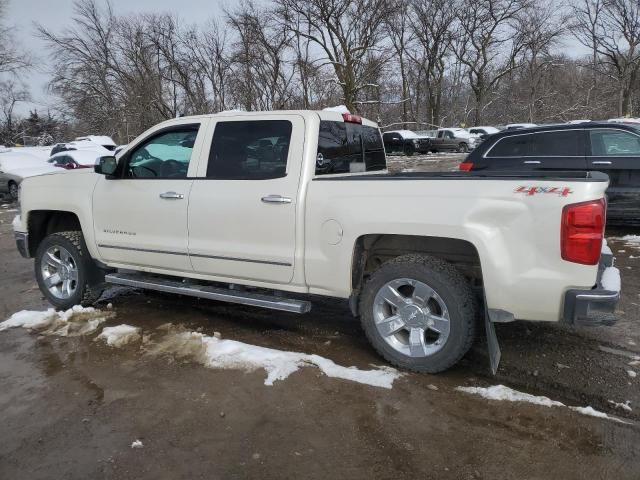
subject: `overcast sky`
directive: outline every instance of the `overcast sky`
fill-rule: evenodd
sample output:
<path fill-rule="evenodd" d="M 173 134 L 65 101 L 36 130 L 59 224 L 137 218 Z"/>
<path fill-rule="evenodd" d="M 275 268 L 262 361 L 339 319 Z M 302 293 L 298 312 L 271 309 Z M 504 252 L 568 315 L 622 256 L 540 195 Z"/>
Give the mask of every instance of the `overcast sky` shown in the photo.
<path fill-rule="evenodd" d="M 46 92 L 46 84 L 51 75 L 47 72 L 48 64 L 48 56 L 44 43 L 36 37 L 34 24 L 38 23 L 57 32 L 69 24 L 73 13 L 73 0 L 10 0 L 8 12 L 7 24 L 15 26 L 16 30 L 14 34 L 17 44 L 37 56 L 37 68 L 26 79 L 26 83 L 30 88 L 34 103 L 22 105 L 16 113 L 20 115 L 26 115 L 30 108 L 35 108 L 44 113 L 54 100 Z M 116 15 L 149 12 L 168 12 L 179 15 L 186 23 L 199 24 L 210 18 L 221 14 L 223 5 L 233 6 L 236 0 L 111 0 Z"/>

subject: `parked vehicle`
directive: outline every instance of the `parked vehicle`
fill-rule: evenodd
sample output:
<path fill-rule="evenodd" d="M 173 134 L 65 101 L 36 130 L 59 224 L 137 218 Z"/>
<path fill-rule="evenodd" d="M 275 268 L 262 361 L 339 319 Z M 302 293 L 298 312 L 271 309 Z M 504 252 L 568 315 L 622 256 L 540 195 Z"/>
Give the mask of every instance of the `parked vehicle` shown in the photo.
<path fill-rule="evenodd" d="M 388 154 L 395 153 L 403 153 L 406 155 L 410 156 L 416 153 L 425 154 L 429 153 L 431 145 L 431 139 L 426 136 L 420 136 L 415 132 L 407 130 L 396 130 L 383 133 L 383 138 L 385 150 Z"/>
<path fill-rule="evenodd" d="M 606 175 L 562 172 L 551 177 L 543 172 L 471 174 L 463 172 L 388 174 L 377 124 L 353 115 L 327 111 L 281 111 L 277 112 L 233 112 L 173 119 L 155 126 L 130 143 L 119 157 L 103 156 L 93 171 L 80 169 L 25 179 L 21 192 L 20 213 L 14 222 L 17 247 L 24 257 L 35 257 L 35 274 L 43 294 L 57 309 L 94 302 L 108 283 L 302 313 L 312 308 L 308 294 L 347 299 L 354 315 L 359 315 L 367 338 L 382 356 L 397 366 L 424 372 L 439 372 L 456 363 L 469 349 L 486 310 L 488 323 L 524 319 L 556 322 L 610 324 L 618 295 L 617 288 L 601 286 L 600 256 L 604 225 Z M 344 174 L 330 174 L 317 162 L 319 154 L 340 166 Z M 299 295 L 290 299 L 284 291 Z"/>
<path fill-rule="evenodd" d="M 66 169 L 89 168 L 94 168 L 97 159 L 101 156 L 101 152 L 99 152 L 88 150 L 67 150 L 54 154 L 47 162 L 53 166 Z"/>
<path fill-rule="evenodd" d="M 640 223 L 640 131 L 638 127 L 620 123 L 590 122 L 578 125 L 560 125 L 503 132 L 492 137 L 471 154 L 467 158 L 460 166 L 460 170 L 477 171 L 546 171 L 548 175 L 553 176 L 559 171 L 600 171 L 606 173 L 611 180 L 607 192 L 608 205 L 607 214 L 607 223 L 614 225 L 631 225 Z"/>
<path fill-rule="evenodd" d="M 472 127 L 468 129 L 469 133 L 474 134 L 479 136 L 483 139 L 490 135 L 500 132 L 500 129 L 490 126 L 478 126 L 476 127 Z"/>
<path fill-rule="evenodd" d="M 8 194 L 12 200 L 17 200 L 19 187 L 24 178 L 50 172 L 56 169 L 31 154 L 10 152 L 10 153 L 0 153 L 0 193 Z"/>
<path fill-rule="evenodd" d="M 117 146 L 111 137 L 107 136 L 99 135 L 87 135 L 89 136 L 77 137 L 71 144 L 81 145 L 87 142 L 100 146 L 110 151 L 115 151 Z"/>
<path fill-rule="evenodd" d="M 469 133 L 467 130 L 460 128 L 445 128 L 437 130 L 437 137 L 431 140 L 431 152 L 452 151 L 459 152 L 461 153 L 470 151 L 475 147 L 478 141 L 478 137 Z"/>

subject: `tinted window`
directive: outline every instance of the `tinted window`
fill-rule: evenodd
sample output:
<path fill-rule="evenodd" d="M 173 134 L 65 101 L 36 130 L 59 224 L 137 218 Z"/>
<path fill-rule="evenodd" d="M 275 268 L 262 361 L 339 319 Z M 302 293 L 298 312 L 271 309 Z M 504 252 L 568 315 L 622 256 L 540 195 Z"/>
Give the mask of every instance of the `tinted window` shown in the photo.
<path fill-rule="evenodd" d="M 377 128 L 358 124 L 330 121 L 321 121 L 319 133 L 318 148 L 316 167 L 316 174 L 345 173 L 382 170 L 386 168 L 386 160 L 381 136 Z"/>
<path fill-rule="evenodd" d="M 504 137 L 497 142 L 490 150 L 487 155 L 489 157 L 501 157 L 522 156 L 526 156 L 530 155 L 530 139 L 531 135 L 515 135 L 517 136 Z"/>
<path fill-rule="evenodd" d="M 566 131 L 544 132 L 534 134 L 529 137 L 532 143 L 531 154 L 539 156 L 584 156 L 583 141 L 583 130 L 568 130 Z"/>
<path fill-rule="evenodd" d="M 590 130 L 591 146 L 591 151 L 593 156 L 619 156 L 640 155 L 640 137 L 631 133 L 620 130 L 608 129 Z"/>
<path fill-rule="evenodd" d="M 125 171 L 125 176 L 139 178 L 186 178 L 194 144 L 198 130 L 198 126 L 185 126 L 176 130 L 168 131 L 159 134 L 132 150 Z"/>
<path fill-rule="evenodd" d="M 235 179 L 260 180 L 285 177 L 292 129 L 291 121 L 281 120 L 264 120 L 262 121 L 236 121 L 218 122 L 215 128 L 207 171 L 207 178 L 224 179 Z"/>

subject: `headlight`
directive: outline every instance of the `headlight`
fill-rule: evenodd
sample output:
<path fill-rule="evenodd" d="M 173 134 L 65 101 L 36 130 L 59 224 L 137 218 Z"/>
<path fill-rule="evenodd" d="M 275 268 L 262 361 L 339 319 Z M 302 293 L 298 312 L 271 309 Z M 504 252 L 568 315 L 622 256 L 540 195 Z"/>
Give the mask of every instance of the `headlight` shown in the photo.
<path fill-rule="evenodd" d="M 413 142 L 414 145 L 417 146 L 418 146 L 420 142 L 419 141 L 418 139 L 414 139 Z"/>

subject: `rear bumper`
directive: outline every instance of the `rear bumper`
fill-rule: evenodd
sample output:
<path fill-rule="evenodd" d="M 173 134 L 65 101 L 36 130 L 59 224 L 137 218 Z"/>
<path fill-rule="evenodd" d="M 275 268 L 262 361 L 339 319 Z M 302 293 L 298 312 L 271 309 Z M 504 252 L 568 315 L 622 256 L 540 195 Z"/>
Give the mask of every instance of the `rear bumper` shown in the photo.
<path fill-rule="evenodd" d="M 602 285 L 601 281 L 604 270 L 608 267 L 612 267 L 614 262 L 613 255 L 603 254 L 599 266 L 597 281 L 597 285 L 592 289 L 587 290 L 577 289 L 568 290 L 565 295 L 563 318 L 563 322 L 571 325 L 582 326 L 609 326 L 614 324 L 617 320 L 615 313 L 615 309 L 620 297 L 620 291 L 606 290 Z"/>
<path fill-rule="evenodd" d="M 15 239 L 17 248 L 20 254 L 25 258 L 31 258 L 29 248 L 28 233 L 18 232 L 14 232 Z"/>

